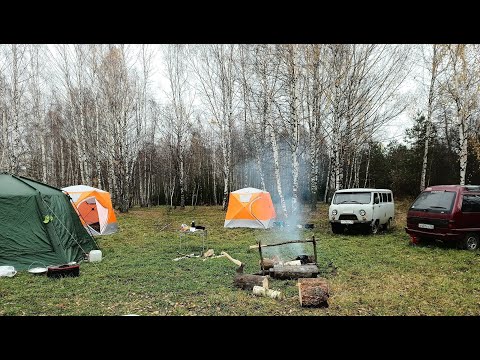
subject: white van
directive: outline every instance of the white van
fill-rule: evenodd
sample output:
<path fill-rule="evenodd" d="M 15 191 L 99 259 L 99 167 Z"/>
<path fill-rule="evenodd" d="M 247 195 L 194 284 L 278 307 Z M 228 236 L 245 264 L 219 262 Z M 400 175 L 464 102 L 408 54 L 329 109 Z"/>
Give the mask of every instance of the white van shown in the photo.
<path fill-rule="evenodd" d="M 376 234 L 381 226 L 385 230 L 390 230 L 394 216 L 394 203 L 392 191 L 388 189 L 355 188 L 351 189 L 344 189 L 336 191 L 332 199 L 329 209 L 329 219 L 333 233 L 338 234 L 343 233 L 347 227 L 359 227 L 368 233 Z"/>

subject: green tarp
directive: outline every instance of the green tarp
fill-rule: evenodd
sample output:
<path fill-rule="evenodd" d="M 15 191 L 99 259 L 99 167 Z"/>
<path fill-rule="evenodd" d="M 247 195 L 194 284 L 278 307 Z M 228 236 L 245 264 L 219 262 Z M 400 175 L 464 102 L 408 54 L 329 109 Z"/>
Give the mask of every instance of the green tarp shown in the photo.
<path fill-rule="evenodd" d="M 67 195 L 58 189 L 27 178 L 4 173 L 0 173 L 0 265 L 13 265 L 17 271 L 34 267 L 66 264 L 73 261 L 79 262 L 90 250 L 97 249 L 95 242 L 82 225 L 78 216 Z"/>

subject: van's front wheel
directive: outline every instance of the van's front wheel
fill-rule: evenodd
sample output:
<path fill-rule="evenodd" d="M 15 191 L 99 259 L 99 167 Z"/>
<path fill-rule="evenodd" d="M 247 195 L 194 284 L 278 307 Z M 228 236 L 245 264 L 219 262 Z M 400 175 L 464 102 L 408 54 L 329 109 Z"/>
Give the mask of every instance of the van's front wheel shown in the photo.
<path fill-rule="evenodd" d="M 345 226 L 340 224 L 332 223 L 331 226 L 332 232 L 335 234 L 342 234 L 344 232 Z"/>
<path fill-rule="evenodd" d="M 462 241 L 462 248 L 468 250 L 473 251 L 477 250 L 480 244 L 479 237 L 479 235 L 475 233 L 467 233 L 465 237 Z"/>
<path fill-rule="evenodd" d="M 371 226 L 371 230 L 370 228 L 371 234 L 373 234 L 374 235 L 378 233 L 379 229 L 379 220 L 376 220 Z"/>

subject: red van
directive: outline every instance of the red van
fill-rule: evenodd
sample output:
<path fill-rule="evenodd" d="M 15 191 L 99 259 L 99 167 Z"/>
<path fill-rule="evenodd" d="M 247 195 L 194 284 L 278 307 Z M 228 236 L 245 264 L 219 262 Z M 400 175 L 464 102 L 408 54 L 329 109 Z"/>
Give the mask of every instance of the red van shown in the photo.
<path fill-rule="evenodd" d="M 407 216 L 407 225 L 404 230 L 411 236 L 412 243 L 417 243 L 422 241 L 422 239 L 436 239 L 444 241 L 454 241 L 463 248 L 469 250 L 476 250 L 479 246 L 480 224 L 480 186 L 472 185 L 440 185 L 426 188 L 416 199 L 409 209 Z"/>

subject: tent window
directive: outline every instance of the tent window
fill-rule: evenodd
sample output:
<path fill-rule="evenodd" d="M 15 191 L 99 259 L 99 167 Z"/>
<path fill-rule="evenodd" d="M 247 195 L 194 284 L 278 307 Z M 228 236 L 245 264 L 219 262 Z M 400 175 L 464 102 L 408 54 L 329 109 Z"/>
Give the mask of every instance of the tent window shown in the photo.
<path fill-rule="evenodd" d="M 73 202 L 75 202 L 80 198 L 81 194 L 76 193 L 74 194 L 69 194 Z"/>
<path fill-rule="evenodd" d="M 240 197 L 240 202 L 245 203 L 251 202 L 250 201 L 252 195 L 250 194 L 240 194 L 239 199 Z"/>

